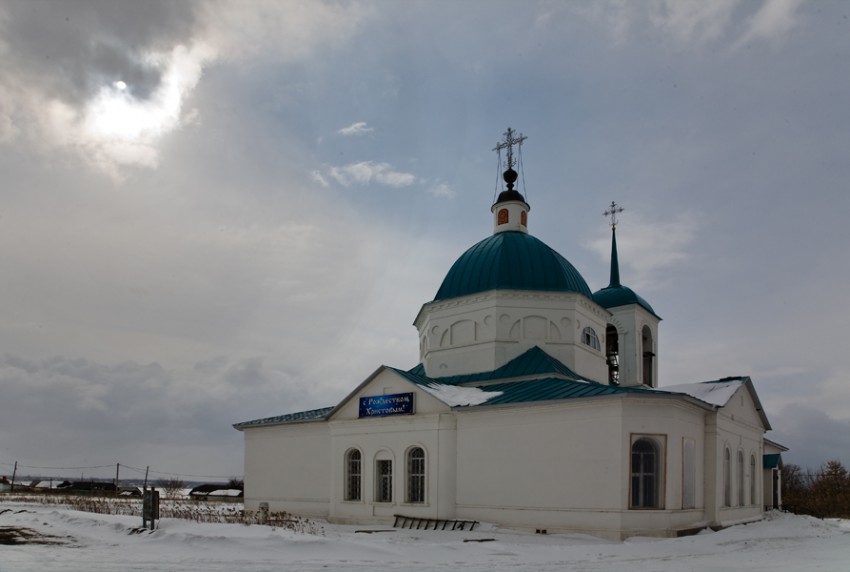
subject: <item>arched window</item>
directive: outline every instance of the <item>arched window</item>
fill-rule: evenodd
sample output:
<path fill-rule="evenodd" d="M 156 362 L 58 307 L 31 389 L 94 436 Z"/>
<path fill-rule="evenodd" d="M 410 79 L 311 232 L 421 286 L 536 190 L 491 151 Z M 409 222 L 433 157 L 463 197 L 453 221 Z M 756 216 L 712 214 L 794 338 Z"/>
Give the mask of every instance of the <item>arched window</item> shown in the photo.
<path fill-rule="evenodd" d="M 509 222 L 509 211 L 503 208 L 498 211 L 498 215 L 497 221 L 499 225 L 506 224 Z"/>
<path fill-rule="evenodd" d="M 407 503 L 425 503 L 426 481 L 426 470 L 425 453 L 423 449 L 419 447 L 414 447 L 408 451 L 407 458 Z"/>
<path fill-rule="evenodd" d="M 650 387 L 654 387 L 653 381 L 654 375 L 654 362 L 655 354 L 653 344 L 652 334 L 650 328 L 645 325 L 642 329 L 641 340 L 642 344 L 643 370 L 642 383 Z"/>
<path fill-rule="evenodd" d="M 660 508 L 660 477 L 659 473 L 660 457 L 657 445 L 650 438 L 638 438 L 631 447 L 631 508 Z"/>
<path fill-rule="evenodd" d="M 738 451 L 737 458 L 737 478 L 738 485 L 737 498 L 737 506 L 744 506 L 745 485 L 744 468 L 744 456 L 742 451 Z"/>
<path fill-rule="evenodd" d="M 348 501 L 360 501 L 362 497 L 362 456 L 360 451 L 356 449 L 349 449 L 345 455 L 345 473 L 344 498 Z"/>
<path fill-rule="evenodd" d="M 750 505 L 758 505 L 756 470 L 756 465 L 755 456 L 751 454 L 750 463 Z"/>
<path fill-rule="evenodd" d="M 609 323 L 606 329 L 606 360 L 608 367 L 608 376 L 610 385 L 619 385 L 619 337 L 616 327 Z"/>
<path fill-rule="evenodd" d="M 723 500 L 723 506 L 727 507 L 731 506 L 731 455 L 728 447 L 724 449 L 723 466 L 723 485 L 724 489 Z"/>
<path fill-rule="evenodd" d="M 600 342 L 597 334 L 592 328 L 588 326 L 583 329 L 582 336 L 582 343 L 583 343 L 598 351 L 602 350 L 601 349 Z"/>

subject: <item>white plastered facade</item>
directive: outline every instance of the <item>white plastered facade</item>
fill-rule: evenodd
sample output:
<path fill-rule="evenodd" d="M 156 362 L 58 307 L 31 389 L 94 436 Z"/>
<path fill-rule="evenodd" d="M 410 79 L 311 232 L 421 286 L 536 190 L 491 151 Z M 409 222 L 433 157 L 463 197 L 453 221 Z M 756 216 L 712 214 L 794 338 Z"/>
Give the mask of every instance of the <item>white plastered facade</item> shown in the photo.
<path fill-rule="evenodd" d="M 709 526 L 719 527 L 762 517 L 760 469 L 752 486 L 749 456 L 761 461 L 763 426 L 751 403 L 745 381 L 726 406 L 717 409 L 688 396 L 631 394 L 491 407 L 451 407 L 389 368 L 381 368 L 323 420 L 245 429 L 245 506 L 255 511 L 263 501 L 271 509 L 348 523 L 390 524 L 396 514 L 419 518 L 475 520 L 550 532 L 582 532 L 615 539 L 636 535 L 668 536 Z M 659 506 L 640 509 L 632 505 L 631 450 L 635 440 L 651 439 L 659 448 Z M 358 401 L 363 396 L 396 394 L 414 392 L 415 414 L 363 419 L 358 416 Z M 407 453 L 414 447 L 425 451 L 425 502 L 408 502 Z M 346 457 L 350 450 L 360 451 L 362 470 L 359 499 L 346 499 Z M 379 503 L 376 498 L 376 462 L 385 459 L 392 461 L 392 501 Z M 729 466 L 730 478 L 725 479 L 723 459 L 728 448 L 734 461 L 739 450 L 746 460 L 742 480 L 736 461 Z M 724 501 L 727 482 L 731 489 L 729 507 Z M 686 447 L 692 450 L 686 461 Z"/>

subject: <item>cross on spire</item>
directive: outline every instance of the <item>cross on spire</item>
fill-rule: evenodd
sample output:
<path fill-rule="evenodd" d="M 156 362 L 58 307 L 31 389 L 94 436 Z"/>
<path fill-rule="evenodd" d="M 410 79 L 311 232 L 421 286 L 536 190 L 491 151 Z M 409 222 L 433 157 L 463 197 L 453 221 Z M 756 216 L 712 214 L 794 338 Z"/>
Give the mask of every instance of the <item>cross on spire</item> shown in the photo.
<path fill-rule="evenodd" d="M 610 222 L 612 230 L 615 230 L 618 222 L 617 215 L 625 210 L 613 201 L 609 207 L 603 214 L 603 216 L 610 217 Z"/>
<path fill-rule="evenodd" d="M 506 132 L 503 133 L 505 138 L 503 142 L 498 143 L 496 147 L 492 150 L 499 152 L 503 149 L 507 148 L 507 165 L 508 169 L 513 168 L 515 161 L 513 157 L 513 145 L 521 146 L 522 142 L 528 138 L 521 134 L 514 138 L 515 132 L 512 128 L 508 127 Z"/>

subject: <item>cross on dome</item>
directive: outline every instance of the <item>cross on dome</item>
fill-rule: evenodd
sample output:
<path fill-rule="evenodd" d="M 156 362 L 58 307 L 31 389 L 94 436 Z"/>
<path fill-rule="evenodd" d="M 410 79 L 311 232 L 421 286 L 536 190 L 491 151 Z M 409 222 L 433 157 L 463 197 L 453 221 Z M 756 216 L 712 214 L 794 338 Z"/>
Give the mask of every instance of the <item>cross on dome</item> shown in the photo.
<path fill-rule="evenodd" d="M 503 142 L 498 143 L 492 150 L 499 152 L 503 149 L 507 148 L 507 166 L 509 170 L 514 166 L 515 162 L 513 155 L 513 145 L 521 146 L 522 142 L 528 138 L 520 133 L 517 137 L 514 137 L 515 132 L 512 128 L 508 127 L 506 131 L 502 134 L 505 138 Z"/>
<path fill-rule="evenodd" d="M 615 230 L 618 222 L 617 215 L 625 210 L 613 201 L 612 201 L 610 206 L 603 214 L 603 216 L 610 217 L 610 222 L 612 230 Z"/>

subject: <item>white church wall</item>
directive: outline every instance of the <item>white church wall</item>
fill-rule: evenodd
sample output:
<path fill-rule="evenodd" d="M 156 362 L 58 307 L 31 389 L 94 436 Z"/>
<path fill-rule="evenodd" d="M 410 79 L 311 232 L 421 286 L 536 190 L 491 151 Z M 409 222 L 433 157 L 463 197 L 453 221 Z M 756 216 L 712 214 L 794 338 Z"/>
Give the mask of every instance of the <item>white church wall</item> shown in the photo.
<path fill-rule="evenodd" d="M 391 522 L 394 514 L 435 518 L 451 518 L 454 514 L 455 442 L 455 418 L 449 407 L 426 392 L 389 370 L 382 370 L 351 394 L 329 422 L 331 441 L 331 488 L 330 519 L 336 522 Z M 359 402 L 361 397 L 409 393 L 414 394 L 414 414 L 359 418 Z M 413 446 L 423 448 L 426 457 L 425 502 L 408 502 L 409 471 L 406 455 Z M 362 494 L 359 500 L 345 500 L 345 455 L 350 448 L 355 448 L 362 453 Z M 392 460 L 392 500 L 379 503 L 376 496 L 376 461 L 380 460 Z"/>
<path fill-rule="evenodd" d="M 330 438 L 326 422 L 308 422 L 294 424 L 254 428 L 244 431 L 245 441 L 245 481 L 244 502 L 246 510 L 258 510 L 260 502 L 267 502 L 271 511 L 286 511 L 301 515 L 325 517 L 328 513 L 330 486 Z"/>
<path fill-rule="evenodd" d="M 504 407 L 458 412 L 458 473 L 457 494 L 458 516 L 537 529 L 599 531 L 617 526 L 611 512 L 620 506 L 621 499 L 610 491 L 621 491 L 624 482 L 622 456 L 618 454 L 621 433 L 618 403 L 614 401 L 596 400 L 557 403 L 527 407 Z"/>
<path fill-rule="evenodd" d="M 761 467 L 763 452 L 763 435 L 765 429 L 746 386 L 742 385 L 729 400 L 726 405 L 716 412 L 716 431 L 714 484 L 716 505 L 715 524 L 723 526 L 759 518 L 763 515 L 762 492 L 763 483 Z M 755 458 L 755 469 L 751 466 L 750 458 Z M 743 463 L 738 462 L 739 452 L 743 458 Z M 727 448 L 729 452 L 728 469 L 726 458 Z M 752 494 L 753 480 L 755 484 L 755 495 Z"/>
<path fill-rule="evenodd" d="M 458 415 L 458 516 L 493 521 L 515 526 L 562 531 L 583 531 L 611 538 L 620 538 L 634 534 L 670 535 L 676 530 L 704 525 L 703 496 L 698 492 L 692 509 L 682 510 L 682 442 L 685 437 L 693 440 L 698 454 L 694 474 L 697 492 L 702 489 L 702 409 L 672 400 L 641 400 L 613 397 L 522 407 L 509 407 L 463 412 Z M 631 509 L 629 505 L 631 438 L 636 435 L 650 435 L 663 442 L 663 505 L 657 509 Z"/>
<path fill-rule="evenodd" d="M 709 523 L 705 508 L 704 450 L 705 446 L 704 421 L 706 411 L 701 407 L 675 399 L 651 399 L 634 395 L 624 396 L 623 417 L 623 455 L 630 456 L 632 443 L 640 438 L 648 438 L 663 447 L 663 470 L 662 496 L 659 507 L 654 509 L 634 508 L 623 511 L 621 523 L 621 537 L 638 535 L 669 536 L 679 531 L 703 527 Z M 626 495 L 623 506 L 630 506 L 631 481 L 626 483 Z M 685 452 L 687 441 L 693 449 L 686 462 Z M 688 487 L 687 500 L 685 478 L 691 479 L 692 490 Z M 627 458 L 624 463 L 631 463 Z"/>
<path fill-rule="evenodd" d="M 424 305 L 415 323 L 420 333 L 421 359 L 429 376 L 438 377 L 494 370 L 520 355 L 536 345 L 580 374 L 594 380 L 604 382 L 607 378 L 604 350 L 604 337 L 609 313 L 579 294 L 513 291 L 492 291 L 486 293 Z M 580 342 L 584 327 L 591 327 L 600 341 L 600 349 L 591 348 Z"/>
<path fill-rule="evenodd" d="M 413 416 L 357 421 L 336 421 L 331 423 L 332 447 L 332 475 L 333 489 L 330 517 L 334 522 L 391 522 L 394 514 L 432 518 L 450 518 L 454 517 L 455 429 L 454 415 L 449 414 L 418 414 Z M 350 448 L 356 448 L 363 453 L 363 485 L 362 498 L 357 501 L 344 501 L 345 455 Z M 425 502 L 411 502 L 408 488 L 410 483 L 407 454 L 413 446 L 425 450 Z M 392 459 L 392 498 L 387 503 L 376 500 L 376 462 L 378 458 Z"/>

